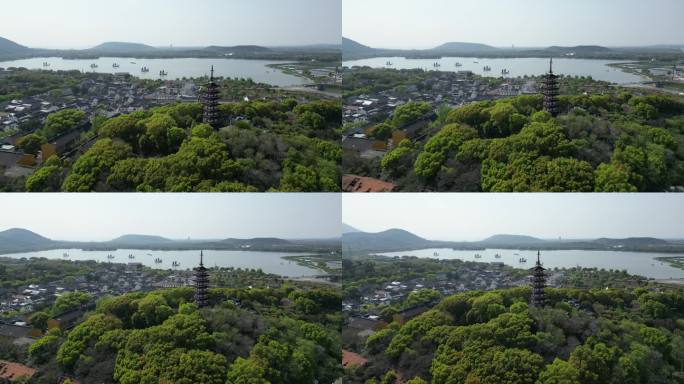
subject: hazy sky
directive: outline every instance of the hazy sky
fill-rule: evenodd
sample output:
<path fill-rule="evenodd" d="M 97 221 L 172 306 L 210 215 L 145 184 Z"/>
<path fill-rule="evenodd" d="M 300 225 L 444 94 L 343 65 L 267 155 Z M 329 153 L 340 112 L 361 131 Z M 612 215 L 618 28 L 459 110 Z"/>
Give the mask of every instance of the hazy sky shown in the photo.
<path fill-rule="evenodd" d="M 3 1 L 1 7 L 0 36 L 30 47 L 61 48 L 86 48 L 108 41 L 138 42 L 158 46 L 194 46 L 247 44 L 268 45 L 296 45 L 328 43 L 339 44 L 341 29 L 341 0 L 119 0 L 115 1 L 95 0 L 17 0 L 13 1 Z"/>
<path fill-rule="evenodd" d="M 90 241 L 108 240 L 124 234 L 143 234 L 158 235 L 176 239 L 195 238 L 240 238 L 263 237 L 298 238 L 324 238 L 339 237 L 341 230 L 341 198 L 339 194 L 275 193 L 233 194 L 177 194 L 173 193 L 159 194 L 3 194 L 0 215 L 0 231 L 15 227 L 25 228 L 52 239 Z"/>
<path fill-rule="evenodd" d="M 343 194 L 343 216 L 345 223 L 363 231 L 376 232 L 392 228 L 401 228 L 433 240 L 481 240 L 493 234 L 522 234 L 545 238 L 584 238 L 650 236 L 664 238 L 684 238 L 684 227 L 681 222 L 684 211 L 684 194 L 496 194 L 478 193 L 472 194 L 448 193 L 422 194 Z"/>
<path fill-rule="evenodd" d="M 640 45 L 669 43 L 684 44 L 684 27 L 681 22 L 684 11 L 684 1 L 677 0 L 453 0 L 343 0 L 343 35 L 372 47 L 393 48 L 424 48 L 433 47 L 449 41 L 474 42 L 506 47 L 515 46 L 587 45 L 594 44 L 612 46 Z"/>

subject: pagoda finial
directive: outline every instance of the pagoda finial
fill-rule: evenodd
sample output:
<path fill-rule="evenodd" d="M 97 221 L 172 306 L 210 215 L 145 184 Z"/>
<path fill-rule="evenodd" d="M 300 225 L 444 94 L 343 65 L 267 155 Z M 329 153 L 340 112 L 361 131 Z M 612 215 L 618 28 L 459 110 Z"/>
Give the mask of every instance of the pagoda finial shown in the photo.
<path fill-rule="evenodd" d="M 550 66 L 549 73 L 553 73 L 552 69 L 553 59 L 551 56 L 550 61 Z"/>
<path fill-rule="evenodd" d="M 212 64 L 211 69 L 211 73 L 210 80 L 213 81 L 214 77 L 214 67 Z"/>
<path fill-rule="evenodd" d="M 538 265 L 542 264 L 540 262 L 540 250 L 538 250 L 538 255 L 537 253 L 538 258 L 537 263 Z"/>
<path fill-rule="evenodd" d="M 203 266 L 203 250 L 201 250 L 200 253 L 200 266 Z"/>

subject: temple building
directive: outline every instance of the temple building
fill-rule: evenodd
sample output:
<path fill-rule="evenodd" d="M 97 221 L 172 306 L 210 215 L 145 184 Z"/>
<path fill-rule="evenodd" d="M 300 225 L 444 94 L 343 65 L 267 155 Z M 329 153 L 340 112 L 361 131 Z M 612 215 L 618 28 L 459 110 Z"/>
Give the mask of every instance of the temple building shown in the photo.
<path fill-rule="evenodd" d="M 204 307 L 208 305 L 208 294 L 207 292 L 209 283 L 208 278 L 208 273 L 206 269 L 203 264 L 203 250 L 200 253 L 200 263 L 198 267 L 194 268 L 195 301 L 195 304 L 200 308 Z"/>
<path fill-rule="evenodd" d="M 535 266 L 532 270 L 531 282 L 532 290 L 531 305 L 537 307 L 543 307 L 545 304 L 545 297 L 544 290 L 546 286 L 546 280 L 545 269 L 542 265 L 540 261 L 540 253 L 538 250 L 538 256 L 537 261 Z"/>
<path fill-rule="evenodd" d="M 203 122 L 212 126 L 213 128 L 218 129 L 220 124 L 219 113 L 219 106 L 220 92 L 218 84 L 214 80 L 213 73 L 214 75 L 214 68 L 212 65 L 211 69 L 211 73 L 209 81 L 201 97 L 201 102 L 203 106 Z"/>
<path fill-rule="evenodd" d="M 558 106 L 557 102 L 559 91 L 558 76 L 553 73 L 552 66 L 553 62 L 551 57 L 550 62 L 549 72 L 544 76 L 542 87 L 543 101 L 543 106 L 544 110 L 548 112 L 553 116 L 557 116 L 558 112 Z"/>

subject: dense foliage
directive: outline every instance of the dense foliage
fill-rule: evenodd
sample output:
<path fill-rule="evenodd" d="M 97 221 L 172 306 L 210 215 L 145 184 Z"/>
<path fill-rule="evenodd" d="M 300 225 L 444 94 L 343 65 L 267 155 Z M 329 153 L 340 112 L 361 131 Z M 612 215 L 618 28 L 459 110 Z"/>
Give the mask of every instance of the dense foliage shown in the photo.
<path fill-rule="evenodd" d="M 319 100 L 301 104 L 291 99 L 280 102 L 257 101 L 224 104 L 220 107 L 225 121 L 233 120 L 234 124 L 217 132 L 201 123 L 202 109 L 201 104 L 177 104 L 115 117 L 101 124 L 98 130 L 99 140 L 72 164 L 49 163 L 26 180 L 26 188 L 31 191 L 52 191 L 59 190 L 73 192 L 98 191 L 217 191 L 224 192 L 276 190 L 287 191 L 339 191 L 341 149 L 332 141 L 341 119 L 340 105 L 337 101 Z M 61 118 L 53 118 L 55 114 L 49 116 L 45 127 L 54 130 Z"/>
<path fill-rule="evenodd" d="M 413 383 L 477 383 L 536 384 L 563 383 L 567 384 L 620 383 L 674 383 L 684 381 L 684 291 L 654 287 L 649 288 L 598 290 L 568 289 L 547 289 L 548 304 L 543 308 L 528 307 L 531 291 L 528 287 L 485 292 L 471 291 L 447 297 L 430 310 L 404 323 L 394 322 L 367 338 L 365 349 L 371 360 L 364 368 L 353 368 L 347 372 L 348 383 L 395 383 L 393 377 L 413 378 Z"/>
<path fill-rule="evenodd" d="M 684 185 L 684 102 L 674 97 L 653 95 L 637 96 L 627 93 L 618 94 L 561 96 L 560 101 L 562 113 L 555 119 L 542 110 L 542 96 L 521 96 L 495 101 L 484 101 L 440 112 L 438 120 L 422 133 L 429 136 L 425 141 L 404 141 L 386 154 L 378 164 L 358 164 L 345 160 L 357 170 L 366 170 L 369 176 L 391 180 L 407 191 L 443 191 L 448 190 L 497 192 L 514 191 L 574 191 L 591 192 L 663 191 Z"/>
<path fill-rule="evenodd" d="M 299 383 L 332 382 L 340 375 L 340 294 L 332 289 L 283 285 L 279 288 L 229 289 L 210 289 L 210 307 L 199 309 L 192 303 L 194 290 L 190 287 L 104 298 L 99 301 L 96 310 L 83 322 L 68 332 L 53 330 L 34 344 L 28 351 L 32 361 L 40 366 L 35 383 L 53 383 L 61 374 L 68 373 L 85 382 L 133 384 L 166 382 L 173 383 L 205 383 L 230 384 L 253 383 Z"/>

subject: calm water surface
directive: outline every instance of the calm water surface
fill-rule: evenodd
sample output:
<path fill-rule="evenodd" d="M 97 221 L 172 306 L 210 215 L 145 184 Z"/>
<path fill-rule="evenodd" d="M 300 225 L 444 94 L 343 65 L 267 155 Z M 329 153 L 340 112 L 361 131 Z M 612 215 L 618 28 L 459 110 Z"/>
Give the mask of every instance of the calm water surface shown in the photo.
<path fill-rule="evenodd" d="M 556 250 L 552 251 L 542 251 L 541 258 L 545 268 L 569 268 L 573 267 L 598 268 L 620 270 L 627 270 L 628 273 L 657 279 L 684 278 L 684 270 L 672 267 L 655 259 L 660 256 L 684 256 L 673 254 L 630 252 L 571 250 Z M 386 256 L 414 256 L 424 258 L 457 259 L 467 261 L 490 262 L 502 262 L 507 265 L 519 268 L 532 268 L 536 260 L 536 251 L 501 249 L 490 249 L 474 251 L 455 250 L 451 249 L 425 249 L 421 250 L 386 253 L 380 254 Z M 521 257 L 527 258 L 526 264 L 518 262 Z M 473 256 L 479 253 L 482 257 L 477 259 Z M 496 259 L 495 254 L 499 254 L 501 258 Z"/>
<path fill-rule="evenodd" d="M 343 62 L 344 66 L 350 67 L 355 66 L 367 66 L 375 68 L 417 69 L 421 68 L 426 70 L 455 71 L 467 70 L 479 75 L 490 77 L 500 77 L 503 69 L 510 71 L 505 77 L 534 76 L 548 72 L 549 60 L 545 58 L 501 58 L 497 59 L 464 57 L 446 57 L 439 59 L 409 59 L 402 57 L 379 57 L 366 59 L 347 61 Z M 642 77 L 621 71 L 615 68 L 608 67 L 606 64 L 622 62 L 606 60 L 554 58 L 554 73 L 575 76 L 590 76 L 594 79 L 620 84 L 640 82 L 644 80 Z M 492 71 L 483 71 L 484 66 L 490 66 Z M 439 63 L 440 67 L 434 67 L 434 63 Z M 454 64 L 461 63 L 460 67 Z M 386 65 L 391 62 L 391 66 Z"/>
<path fill-rule="evenodd" d="M 296 86 L 310 83 L 307 79 L 287 74 L 275 69 L 267 67 L 268 64 L 283 63 L 278 61 L 210 58 L 198 58 L 148 59 L 103 57 L 98 59 L 67 60 L 57 57 L 44 57 L 0 62 L 0 67 L 24 67 L 30 69 L 69 70 L 77 70 L 85 72 L 112 73 L 125 72 L 137 77 L 147 79 L 159 79 L 161 69 L 169 74 L 164 78 L 175 79 L 208 76 L 212 65 L 215 69 L 215 75 L 228 78 L 250 78 L 256 82 L 265 83 L 277 86 Z M 148 67 L 150 72 L 141 72 L 142 67 Z M 42 66 L 45 62 L 50 63 L 49 67 Z M 98 68 L 91 68 L 91 64 L 97 64 Z M 119 64 L 118 68 L 112 67 L 114 63 Z"/>
<path fill-rule="evenodd" d="M 175 268 L 184 270 L 196 267 L 199 263 L 199 250 L 165 251 L 160 251 L 133 249 L 121 249 L 114 251 L 86 251 L 79 249 L 60 249 L 54 250 L 0 255 L 1 257 L 22 258 L 41 257 L 51 259 L 80 260 L 94 260 L 100 262 L 115 262 L 119 263 L 140 262 L 149 267 L 157 269 L 173 269 L 172 262 L 176 261 L 180 262 L 180 266 Z M 249 251 L 204 250 L 204 266 L 209 267 L 230 267 L 246 269 L 248 268 L 255 269 L 261 268 L 264 272 L 289 277 L 296 277 L 318 275 L 324 274 L 322 271 L 302 266 L 281 258 L 285 256 L 306 255 L 301 253 L 261 252 Z M 154 263 L 155 258 L 161 258 L 163 263 Z M 128 254 L 133 254 L 135 259 L 129 259 Z M 112 259 L 107 258 L 109 254 L 116 256 Z M 69 257 L 64 257 L 65 252 Z"/>

